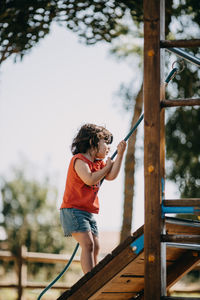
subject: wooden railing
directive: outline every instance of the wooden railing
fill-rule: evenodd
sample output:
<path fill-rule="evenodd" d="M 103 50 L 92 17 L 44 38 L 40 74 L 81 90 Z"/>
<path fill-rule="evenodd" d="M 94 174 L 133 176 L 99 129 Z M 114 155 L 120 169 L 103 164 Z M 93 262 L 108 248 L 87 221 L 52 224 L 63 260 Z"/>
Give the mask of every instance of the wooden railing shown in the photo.
<path fill-rule="evenodd" d="M 36 282 L 31 282 L 27 280 L 28 275 L 27 272 L 27 262 L 34 262 L 51 263 L 55 264 L 56 263 L 60 263 L 67 264 L 70 258 L 70 256 L 62 254 L 38 253 L 40 252 L 28 252 L 26 247 L 22 245 L 20 253 L 18 256 L 14 256 L 10 251 L 0 251 L 0 260 L 7 261 L 14 261 L 16 265 L 17 278 L 17 282 L 0 282 L 0 288 L 13 288 L 17 289 L 18 293 L 18 300 L 23 300 L 23 289 L 30 289 L 39 288 L 44 289 L 50 282 L 46 283 Z M 58 289 L 62 289 L 66 290 L 70 288 L 65 285 L 67 284 L 61 283 L 57 283 L 51 288 Z M 72 264 L 79 264 L 80 266 L 80 261 L 79 257 L 74 257 Z M 195 271 L 200 269 L 200 263 L 195 267 Z M 172 288 L 172 292 L 182 293 L 180 291 Z M 197 292 L 200 292 L 199 288 Z M 196 293 L 197 291 L 192 290 Z M 183 291 L 186 292 L 188 291 Z"/>
<path fill-rule="evenodd" d="M 17 274 L 17 282 L 0 282 L 0 288 L 16 288 L 18 295 L 18 300 L 23 300 L 23 289 L 28 289 L 39 288 L 44 289 L 50 282 L 46 283 L 36 282 L 31 282 L 27 280 L 28 276 L 27 271 L 27 262 L 32 262 L 53 263 L 60 263 L 67 264 L 70 258 L 70 256 L 62 254 L 39 253 L 37 252 L 28 252 L 26 247 L 22 246 L 20 250 L 19 255 L 15 256 L 9 251 L 0 251 L 0 260 L 7 261 L 14 261 L 16 266 L 15 270 Z M 51 288 L 58 289 L 63 289 L 67 290 L 69 288 L 63 283 L 57 283 Z M 72 264 L 80 264 L 80 260 L 78 257 L 74 257 Z"/>

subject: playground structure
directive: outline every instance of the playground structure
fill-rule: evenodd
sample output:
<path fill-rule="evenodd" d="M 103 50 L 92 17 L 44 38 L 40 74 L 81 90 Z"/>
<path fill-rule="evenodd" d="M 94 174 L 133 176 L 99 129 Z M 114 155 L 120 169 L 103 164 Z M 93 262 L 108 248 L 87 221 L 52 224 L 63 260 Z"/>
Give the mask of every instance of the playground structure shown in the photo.
<path fill-rule="evenodd" d="M 178 47 L 195 47 L 200 46 L 200 40 L 180 41 L 165 41 L 164 27 L 165 21 L 165 0 L 144 0 L 144 90 L 143 94 L 144 100 L 144 167 L 145 189 L 145 221 L 144 226 L 140 228 L 102 260 L 96 267 L 77 282 L 72 288 L 61 295 L 57 300 L 84 300 L 135 299 L 153 300 L 168 299 L 200 299 L 200 298 L 173 297 L 167 296 L 167 289 L 188 272 L 200 261 L 200 222 L 168 217 L 165 214 L 178 212 L 187 213 L 199 213 L 200 205 L 200 199 L 181 199 L 169 200 L 165 199 L 165 189 L 164 185 L 165 171 L 165 107 L 200 105 L 200 98 L 190 99 L 165 100 L 165 91 L 164 86 L 160 89 L 164 76 L 164 68 L 165 48 L 200 66 L 200 59 L 192 58 Z"/>
<path fill-rule="evenodd" d="M 104 300 L 110 299 L 114 300 L 135 299 L 144 299 L 144 283 L 145 279 L 144 268 L 144 227 L 142 226 L 131 236 L 127 238 L 124 242 L 114 249 L 112 253 L 106 256 L 94 269 L 79 280 L 73 287 L 57 299 L 62 300 L 68 299 L 73 300 L 77 299 Z M 179 248 L 169 244 L 166 257 L 168 274 L 167 279 L 167 288 L 169 288 L 176 282 L 186 273 L 194 267 L 200 259 L 199 255 L 200 245 L 196 251 Z M 168 218 L 166 220 L 167 236 L 163 237 L 167 242 L 173 237 L 177 243 L 187 235 L 192 239 L 196 236 L 200 244 L 199 229 L 199 222 L 186 221 L 184 222 L 180 219 Z"/>

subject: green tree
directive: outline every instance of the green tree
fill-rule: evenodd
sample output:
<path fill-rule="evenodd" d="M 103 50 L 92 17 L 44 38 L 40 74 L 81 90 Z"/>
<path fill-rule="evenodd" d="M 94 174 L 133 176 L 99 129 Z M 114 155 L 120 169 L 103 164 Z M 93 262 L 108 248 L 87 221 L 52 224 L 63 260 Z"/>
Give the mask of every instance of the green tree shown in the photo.
<path fill-rule="evenodd" d="M 200 117 L 200 108 L 196 107 L 179 107 L 175 111 L 169 115 L 166 127 L 167 157 L 172 162 L 168 172 L 168 178 L 173 181 L 178 185 L 180 192 L 180 196 L 184 198 L 200 198 L 200 158 L 199 154 L 200 144 L 199 138 L 200 132 L 200 127 L 199 123 Z M 177 96 L 181 98 L 190 98 L 199 95 L 200 91 L 200 70 L 194 67 L 192 68 L 188 66 L 183 77 L 182 73 L 175 81 L 175 86 L 178 82 Z"/>
<path fill-rule="evenodd" d="M 28 251 L 58 253 L 64 249 L 65 243 L 59 220 L 59 212 L 56 208 L 57 194 L 56 188 L 50 184 L 48 178 L 40 182 L 35 179 L 30 179 L 21 168 L 15 168 L 13 172 L 12 179 L 8 180 L 4 178 L 1 178 L 1 190 L 2 208 L 0 213 L 1 215 L 1 221 L 0 225 L 4 230 L 6 234 L 6 241 L 8 248 L 16 255 L 23 244 L 28 248 Z"/>
<path fill-rule="evenodd" d="M 142 19 L 142 1 L 114 1 L 100 0 L 92 1 L 88 0 L 84 1 L 66 0 L 15 0 L 2 0 L 0 8 L 0 52 L 1 54 L 0 63 L 13 54 L 15 59 L 18 57 L 23 57 L 33 47 L 50 32 L 50 28 L 53 21 L 77 33 L 81 40 L 89 44 L 93 44 L 99 41 L 103 41 L 110 42 L 121 33 L 127 33 L 127 26 L 120 21 L 128 14 Z"/>

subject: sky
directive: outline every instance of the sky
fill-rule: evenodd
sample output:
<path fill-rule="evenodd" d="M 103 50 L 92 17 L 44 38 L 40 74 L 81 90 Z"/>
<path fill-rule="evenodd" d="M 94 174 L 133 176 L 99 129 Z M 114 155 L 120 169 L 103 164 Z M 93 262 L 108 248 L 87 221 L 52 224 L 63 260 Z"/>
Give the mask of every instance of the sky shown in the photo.
<path fill-rule="evenodd" d="M 128 82 L 134 77 L 136 87 L 141 78 L 132 65 L 117 61 L 108 54 L 110 45 L 102 43 L 92 46 L 87 46 L 79 43 L 76 35 L 63 28 L 53 25 L 51 33 L 27 54 L 21 62 L 13 63 L 12 57 L 3 63 L 0 73 L 0 137 L 1 143 L 0 152 L 1 158 L 0 175 L 8 175 L 12 166 L 27 162 L 31 174 L 42 177 L 47 174 L 58 188 L 59 194 L 58 201 L 55 209 L 59 210 L 64 190 L 68 164 L 71 157 L 70 147 L 73 138 L 80 126 L 89 122 L 105 126 L 114 134 L 114 141 L 111 148 L 111 154 L 115 151 L 117 144 L 128 134 L 131 115 L 125 112 L 118 104 L 116 94 L 122 82 Z M 100 231 L 117 231 L 121 228 L 123 208 L 123 164 L 118 179 L 111 182 L 104 181 L 99 193 L 100 203 L 100 213 L 97 217 Z M 134 202 L 133 231 L 144 223 L 144 207 L 143 167 L 141 161 L 136 174 L 136 193 Z M 143 124 L 140 128 L 139 141 L 141 147 L 143 142 Z M 171 184 L 168 191 L 169 197 L 177 192 Z M 139 157 L 144 156 L 140 149 Z"/>

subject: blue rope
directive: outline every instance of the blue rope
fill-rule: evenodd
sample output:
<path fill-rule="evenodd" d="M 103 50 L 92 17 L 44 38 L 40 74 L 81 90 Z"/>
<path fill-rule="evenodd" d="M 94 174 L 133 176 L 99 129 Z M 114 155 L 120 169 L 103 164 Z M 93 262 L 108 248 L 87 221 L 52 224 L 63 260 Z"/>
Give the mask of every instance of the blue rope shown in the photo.
<path fill-rule="evenodd" d="M 38 300 L 40 300 L 45 293 L 59 280 L 69 267 L 79 247 L 79 243 L 77 243 L 77 244 L 72 255 L 70 259 L 65 267 L 57 277 L 43 290 L 37 299 Z"/>

